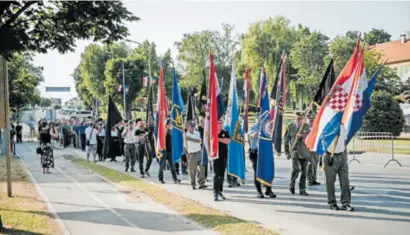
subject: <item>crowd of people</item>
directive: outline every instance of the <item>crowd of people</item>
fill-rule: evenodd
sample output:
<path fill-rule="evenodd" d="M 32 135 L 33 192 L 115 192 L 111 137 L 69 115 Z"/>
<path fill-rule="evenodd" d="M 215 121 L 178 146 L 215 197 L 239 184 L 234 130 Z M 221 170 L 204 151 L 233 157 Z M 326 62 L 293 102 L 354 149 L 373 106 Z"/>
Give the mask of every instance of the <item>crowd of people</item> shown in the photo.
<path fill-rule="evenodd" d="M 201 156 L 204 134 L 204 118 L 200 117 L 198 124 L 194 121 L 187 121 L 185 126 L 184 143 L 184 153 L 179 162 L 173 163 L 172 158 L 172 127 L 170 118 L 166 120 L 166 148 L 160 156 L 155 150 L 154 130 L 145 126 L 145 122 L 139 118 L 135 120 L 124 120 L 113 127 L 110 131 L 109 147 L 108 151 L 103 150 L 106 133 L 105 122 L 102 118 L 95 122 L 70 119 L 47 123 L 43 120 L 40 121 L 39 130 L 42 156 L 41 160 L 44 173 L 49 173 L 49 168 L 54 165 L 53 157 L 44 156 L 50 146 L 51 139 L 55 140 L 64 148 L 71 146 L 86 151 L 87 160 L 96 161 L 104 161 L 108 159 L 115 163 L 117 157 L 122 156 L 125 163 L 124 168 L 125 172 L 136 172 L 135 166 L 137 162 L 140 177 L 150 177 L 149 171 L 154 158 L 159 164 L 158 178 L 159 182 L 164 183 L 164 171 L 169 170 L 175 183 L 180 183 L 179 174 L 189 175 L 192 189 L 205 189 L 209 170 L 213 172 L 213 189 L 215 201 L 226 199 L 223 193 L 223 186 L 226 178 L 230 187 L 240 186 L 236 178 L 226 173 L 228 156 L 228 145 L 231 139 L 228 132 L 223 127 L 223 117 L 218 123 L 219 135 L 218 159 L 211 161 L 207 164 L 201 164 Z M 323 164 L 326 174 L 325 181 L 328 194 L 328 202 L 332 210 L 340 210 L 336 203 L 334 186 L 337 173 L 339 174 L 342 190 L 342 210 L 354 211 L 350 204 L 350 191 L 354 188 L 349 185 L 348 175 L 342 172 L 347 172 L 344 162 L 346 146 L 343 137 L 339 138 L 334 154 L 335 164 L 329 164 L 330 153 L 320 157 L 315 153 L 308 150 L 302 142 L 309 132 L 313 119 L 307 120 L 303 112 L 297 112 L 295 121 L 290 123 L 286 128 L 285 141 L 285 153 L 292 162 L 289 190 L 291 194 L 295 194 L 296 181 L 299 181 L 299 193 L 303 196 L 308 196 L 306 186 L 316 186 L 321 184 L 317 180 L 317 171 L 319 164 Z M 276 199 L 276 195 L 271 187 L 265 186 L 258 181 L 256 175 L 260 126 L 257 120 L 250 128 L 248 133 L 249 143 L 249 149 L 248 156 L 254 171 L 254 183 L 258 198 L 270 197 Z M 266 187 L 264 194 L 262 187 Z"/>

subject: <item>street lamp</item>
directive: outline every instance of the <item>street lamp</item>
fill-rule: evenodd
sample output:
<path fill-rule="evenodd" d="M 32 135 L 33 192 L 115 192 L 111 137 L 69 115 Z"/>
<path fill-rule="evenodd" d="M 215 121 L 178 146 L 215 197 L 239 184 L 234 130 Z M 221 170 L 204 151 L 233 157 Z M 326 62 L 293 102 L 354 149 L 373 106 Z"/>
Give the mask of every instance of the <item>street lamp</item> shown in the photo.
<path fill-rule="evenodd" d="M 148 59 L 149 75 L 149 79 L 150 77 L 149 81 L 150 83 L 152 82 L 151 67 L 150 63 L 151 59 L 151 52 L 150 48 L 147 49 L 148 55 Z M 139 42 L 128 39 L 125 39 L 126 42 L 138 44 L 138 45 L 143 46 L 143 44 Z"/>

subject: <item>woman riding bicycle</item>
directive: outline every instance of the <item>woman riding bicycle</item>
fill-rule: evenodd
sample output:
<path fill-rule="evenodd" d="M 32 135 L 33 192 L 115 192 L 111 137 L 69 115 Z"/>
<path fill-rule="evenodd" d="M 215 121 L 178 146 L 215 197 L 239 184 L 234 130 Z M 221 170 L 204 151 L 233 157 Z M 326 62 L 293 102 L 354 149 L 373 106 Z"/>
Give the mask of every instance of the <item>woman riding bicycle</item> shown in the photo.
<path fill-rule="evenodd" d="M 41 158 L 41 163 L 43 170 L 43 174 L 45 173 L 49 174 L 51 173 L 49 169 L 51 167 L 53 167 L 54 163 L 53 151 L 51 142 L 52 138 L 58 138 L 58 133 L 55 129 L 53 124 L 50 124 L 50 127 L 46 122 L 42 122 L 44 123 L 41 123 L 41 131 L 39 136 L 40 140 Z"/>

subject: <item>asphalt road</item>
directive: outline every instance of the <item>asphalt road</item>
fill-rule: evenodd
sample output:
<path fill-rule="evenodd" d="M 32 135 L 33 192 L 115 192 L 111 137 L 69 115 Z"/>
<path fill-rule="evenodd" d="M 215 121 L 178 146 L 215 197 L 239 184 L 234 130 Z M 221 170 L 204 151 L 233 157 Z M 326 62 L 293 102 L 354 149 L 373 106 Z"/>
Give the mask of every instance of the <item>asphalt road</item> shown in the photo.
<path fill-rule="evenodd" d="M 276 158 L 276 177 L 274 181 L 274 190 L 279 197 L 275 199 L 257 199 L 253 183 L 253 172 L 249 162 L 246 167 L 250 170 L 246 173 L 247 185 L 235 188 L 229 188 L 225 185 L 224 194 L 228 199 L 223 202 L 214 202 L 211 189 L 212 185 L 211 176 L 208 176 L 210 187 L 206 190 L 192 190 L 189 186 L 188 176 L 182 176 L 182 185 L 174 185 L 169 172 L 164 172 L 166 184 L 159 184 L 157 179 L 158 165 L 155 160 L 151 168 L 151 177 L 146 179 L 169 191 L 200 202 L 204 204 L 246 220 L 255 222 L 268 228 L 281 232 L 281 235 L 298 235 L 302 234 L 329 235 L 360 235 L 364 234 L 379 235 L 391 234 L 400 235 L 408 235 L 410 230 L 410 168 L 406 167 L 400 168 L 392 165 L 386 168 L 353 162 L 350 166 L 350 182 L 356 188 L 352 193 L 352 204 L 355 208 L 356 212 L 331 211 L 327 204 L 327 198 L 324 186 L 308 187 L 309 196 L 291 195 L 288 190 L 291 168 L 291 162 L 282 158 Z M 124 164 L 121 160 L 115 163 L 109 162 L 98 163 L 123 172 Z M 66 149 L 65 152 L 78 156 L 84 156 L 83 152 L 72 149 Z M 338 184 L 336 197 L 340 199 L 340 192 Z M 320 171 L 318 179 L 322 182 L 322 175 Z M 139 177 L 136 173 L 127 173 L 136 177 Z"/>
<path fill-rule="evenodd" d="M 64 234 L 81 235 L 91 234 L 106 235 L 144 235 L 187 234 L 208 235 L 216 233 L 204 229 L 162 206 L 141 195 L 134 197 L 127 196 L 132 192 L 108 182 L 86 170 L 75 166 L 70 162 L 61 157 L 67 152 L 61 151 L 55 151 L 55 168 L 51 169 L 52 174 L 43 174 L 40 164 L 40 157 L 35 154 L 36 143 L 24 143 L 17 146 L 19 155 L 34 178 L 44 202 L 49 204 L 49 208 L 58 215 Z"/>

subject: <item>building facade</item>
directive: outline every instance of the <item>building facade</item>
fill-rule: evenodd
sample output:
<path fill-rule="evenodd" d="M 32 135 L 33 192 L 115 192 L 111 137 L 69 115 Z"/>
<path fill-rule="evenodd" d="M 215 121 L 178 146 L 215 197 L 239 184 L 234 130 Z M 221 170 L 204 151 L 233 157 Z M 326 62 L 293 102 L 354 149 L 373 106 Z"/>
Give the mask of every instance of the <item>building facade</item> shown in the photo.
<path fill-rule="evenodd" d="M 402 34 L 400 40 L 388 42 L 380 44 L 377 44 L 371 47 L 380 53 L 381 53 L 383 62 L 387 60 L 386 66 L 387 66 L 395 70 L 402 81 L 407 81 L 410 77 L 410 41 L 406 34 Z"/>

